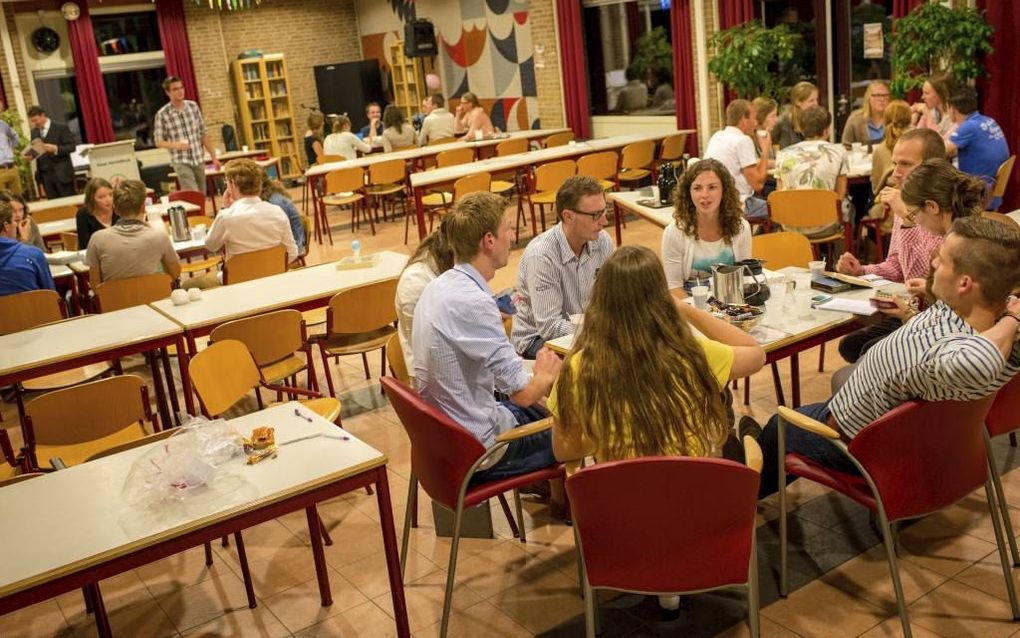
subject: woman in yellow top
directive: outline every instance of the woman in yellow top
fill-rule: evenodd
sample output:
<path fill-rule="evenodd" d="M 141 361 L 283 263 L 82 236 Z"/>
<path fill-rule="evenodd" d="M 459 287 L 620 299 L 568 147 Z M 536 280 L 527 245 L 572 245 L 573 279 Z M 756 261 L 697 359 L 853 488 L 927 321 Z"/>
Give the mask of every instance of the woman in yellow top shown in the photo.
<path fill-rule="evenodd" d="M 730 379 L 748 376 L 764 366 L 765 352 L 750 335 L 670 295 L 661 263 L 652 251 L 642 246 L 620 246 L 598 272 L 583 324 L 546 406 L 554 416 L 553 445 L 555 457 L 573 471 L 587 455 L 603 461 L 658 455 L 717 456 L 733 427 L 720 394 Z M 695 337 L 691 328 L 696 328 L 704 337 Z"/>

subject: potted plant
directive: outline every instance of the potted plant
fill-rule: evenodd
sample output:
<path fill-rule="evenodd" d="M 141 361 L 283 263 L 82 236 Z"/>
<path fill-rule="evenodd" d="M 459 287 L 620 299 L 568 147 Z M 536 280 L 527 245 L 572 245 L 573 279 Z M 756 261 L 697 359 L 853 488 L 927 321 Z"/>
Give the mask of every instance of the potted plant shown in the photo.
<path fill-rule="evenodd" d="M 708 63 L 709 71 L 729 89 L 734 91 L 740 98 L 752 98 L 758 95 L 777 96 L 779 91 L 777 68 L 793 59 L 796 46 L 801 36 L 793 32 L 785 23 L 772 28 L 765 27 L 760 21 L 754 20 L 712 34 L 710 41 L 715 53 Z"/>
<path fill-rule="evenodd" d="M 663 74 L 668 77 L 672 77 L 673 59 L 673 52 L 664 28 L 660 27 L 655 28 L 642 34 L 634 43 L 635 52 L 631 60 L 631 65 L 641 78 L 647 77 L 650 72 L 656 76 Z"/>
<path fill-rule="evenodd" d="M 13 159 L 15 165 L 18 169 L 21 181 L 22 192 L 27 194 L 33 192 L 31 174 L 31 167 L 30 162 L 25 160 L 22 153 L 30 141 L 24 132 L 23 123 L 17 110 L 12 107 L 0 112 L 0 118 L 11 127 L 14 131 L 18 133 L 19 141 L 16 147 L 14 148 Z"/>
<path fill-rule="evenodd" d="M 896 96 L 901 97 L 911 90 L 920 87 L 926 78 L 941 73 L 950 73 L 957 82 L 968 82 L 986 74 L 981 57 L 994 51 L 991 42 L 993 30 L 978 10 L 964 6 L 950 8 L 939 2 L 927 2 L 916 7 L 909 14 L 894 22 L 891 59 L 894 78 L 890 88 Z"/>

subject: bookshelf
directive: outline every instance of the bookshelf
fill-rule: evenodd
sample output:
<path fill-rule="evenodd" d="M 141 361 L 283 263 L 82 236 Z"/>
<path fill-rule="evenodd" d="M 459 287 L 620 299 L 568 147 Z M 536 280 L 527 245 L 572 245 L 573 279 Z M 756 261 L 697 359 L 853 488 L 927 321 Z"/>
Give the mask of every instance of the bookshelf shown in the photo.
<path fill-rule="evenodd" d="M 393 43 L 390 47 L 389 54 L 394 104 L 403 110 L 409 123 L 413 115 L 421 110 L 421 104 L 427 93 L 427 88 L 425 82 L 425 74 L 432 71 L 432 58 L 406 58 L 404 51 L 404 42 L 400 40 Z"/>
<path fill-rule="evenodd" d="M 301 139 L 294 120 L 287 69 L 284 54 L 267 54 L 260 57 L 238 59 L 233 62 L 235 88 L 242 126 L 242 136 L 249 148 L 264 150 L 272 156 L 280 158 L 280 179 L 296 178 L 302 174 L 301 161 Z"/>

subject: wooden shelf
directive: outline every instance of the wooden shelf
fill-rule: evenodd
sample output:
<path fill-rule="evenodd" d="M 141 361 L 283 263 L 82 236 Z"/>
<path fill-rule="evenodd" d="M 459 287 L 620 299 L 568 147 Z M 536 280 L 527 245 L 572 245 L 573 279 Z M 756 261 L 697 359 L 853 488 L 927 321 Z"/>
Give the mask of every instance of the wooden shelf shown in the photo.
<path fill-rule="evenodd" d="M 301 176 L 302 168 L 295 137 L 298 130 L 293 115 L 286 62 L 283 54 L 264 54 L 258 58 L 249 58 L 233 61 L 234 84 L 239 106 L 242 138 L 247 144 L 281 159 L 281 178 L 288 179 Z M 259 96 L 250 96 L 250 89 L 259 84 Z"/>

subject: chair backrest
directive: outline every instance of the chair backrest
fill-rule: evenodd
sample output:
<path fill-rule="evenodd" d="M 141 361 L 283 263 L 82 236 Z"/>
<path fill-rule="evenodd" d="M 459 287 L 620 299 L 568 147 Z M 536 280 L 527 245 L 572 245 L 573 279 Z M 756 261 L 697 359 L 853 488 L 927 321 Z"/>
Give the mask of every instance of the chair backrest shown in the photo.
<path fill-rule="evenodd" d="M 660 151 L 659 159 L 663 161 L 672 161 L 681 159 L 687 139 L 687 133 L 679 133 L 668 136 L 662 140 Z"/>
<path fill-rule="evenodd" d="M 319 155 L 316 162 L 318 165 L 343 161 L 347 158 L 341 155 Z"/>
<path fill-rule="evenodd" d="M 525 138 L 511 138 L 499 142 L 496 146 L 496 156 L 499 157 L 523 153 L 529 151 L 530 141 Z"/>
<path fill-rule="evenodd" d="M 966 402 L 948 401 L 932 402 L 910 401 L 892 410 L 861 430 L 849 445 L 849 451 L 870 474 L 881 497 L 890 521 L 921 516 L 955 503 L 985 483 L 988 473 L 986 452 L 982 430 L 986 416 L 995 397 L 990 395 L 984 399 Z"/>
<path fill-rule="evenodd" d="M 228 339 L 211 344 L 192 358 L 188 368 L 189 376 L 207 415 L 214 417 L 223 413 L 235 404 L 260 383 L 261 379 L 259 370 L 246 345 L 240 341 Z"/>
<path fill-rule="evenodd" d="M 287 309 L 254 316 L 227 322 L 216 327 L 210 335 L 210 342 L 214 343 L 230 339 L 239 341 L 245 344 L 258 366 L 264 366 L 281 360 L 293 354 L 305 346 L 305 327 L 300 311 Z"/>
<path fill-rule="evenodd" d="M 457 137 L 446 137 L 434 139 L 428 142 L 427 146 L 434 146 L 452 143 L 457 141 Z"/>
<path fill-rule="evenodd" d="M 466 195 L 471 193 L 488 191 L 491 184 L 491 177 L 489 173 L 477 173 L 460 178 L 454 183 L 453 196 L 454 202 L 458 201 Z"/>
<path fill-rule="evenodd" d="M 564 181 L 576 173 L 576 161 L 569 159 L 539 165 L 535 171 L 535 186 L 536 192 L 546 192 L 558 190 Z"/>
<path fill-rule="evenodd" d="M 47 289 L 28 291 L 0 297 L 0 335 L 10 334 L 63 319 L 60 304 L 60 297 L 55 291 Z"/>
<path fill-rule="evenodd" d="M 411 470 L 429 497 L 450 509 L 455 509 L 461 484 L 471 467 L 485 451 L 485 447 L 469 432 L 438 409 L 428 404 L 412 389 L 397 379 L 383 376 L 380 380 L 388 399 L 404 427 L 411 444 Z"/>
<path fill-rule="evenodd" d="M 225 262 L 223 272 L 223 284 L 234 284 L 286 272 L 287 268 L 287 255 L 285 246 L 280 245 L 268 248 L 235 255 Z"/>
<path fill-rule="evenodd" d="M 153 418 L 147 390 L 142 379 L 135 375 L 119 375 L 50 392 L 35 398 L 25 404 L 25 415 L 30 420 L 35 443 L 46 445 L 72 445 L 102 438 L 133 424 Z"/>
<path fill-rule="evenodd" d="M 807 237 L 798 232 L 786 231 L 753 236 L 751 249 L 753 258 L 766 261 L 766 267 L 770 270 L 776 270 L 789 266 L 793 266 L 807 268 L 810 261 L 814 260 L 810 242 Z"/>
<path fill-rule="evenodd" d="M 1011 155 L 1008 159 L 1001 164 L 996 173 L 995 182 L 990 194 L 990 198 L 1002 197 L 1006 190 L 1016 159 L 1016 155 Z"/>
<path fill-rule="evenodd" d="M 610 180 L 617 174 L 619 158 L 617 151 L 604 151 L 583 156 L 577 160 L 576 171 L 577 175 L 588 176 L 597 179 Z"/>
<path fill-rule="evenodd" d="M 650 140 L 641 142 L 637 142 L 627 145 L 622 149 L 620 165 L 621 170 L 650 168 L 654 160 L 655 143 Z"/>
<path fill-rule="evenodd" d="M 386 354 L 388 363 L 393 375 L 404 384 L 410 385 L 410 374 L 407 368 L 402 346 L 400 342 L 399 333 L 396 333 L 391 336 L 386 345 Z"/>
<path fill-rule="evenodd" d="M 545 147 L 549 148 L 566 145 L 571 141 L 575 139 L 575 135 L 572 131 L 568 131 L 550 135 L 546 140 Z"/>
<path fill-rule="evenodd" d="M 95 460 L 163 440 L 169 438 L 181 430 L 174 428 L 168 428 L 156 433 L 123 443 L 112 446 L 94 454 L 87 459 L 86 462 Z"/>
<path fill-rule="evenodd" d="M 325 194 L 334 194 L 344 192 L 355 192 L 361 190 L 364 186 L 364 169 L 359 167 L 332 170 L 327 173 L 325 179 Z"/>
<path fill-rule="evenodd" d="M 474 160 L 474 150 L 470 147 L 456 148 L 443 151 L 436 155 L 436 164 L 438 168 L 442 168 L 469 163 Z"/>
<path fill-rule="evenodd" d="M 990 211 L 983 211 L 981 214 L 982 217 L 1004 224 L 1015 230 L 1020 230 L 1020 222 L 1006 214 Z"/>
<path fill-rule="evenodd" d="M 986 418 L 986 425 L 989 435 L 993 437 L 1020 429 L 1020 374 L 998 390 Z"/>
<path fill-rule="evenodd" d="M 333 335 L 342 334 L 357 334 L 377 330 L 398 320 L 394 303 L 399 278 L 395 277 L 372 283 L 363 285 L 339 292 L 331 298 L 327 312 L 327 334 Z"/>
<path fill-rule="evenodd" d="M 95 292 L 100 312 L 109 312 L 135 306 L 143 305 L 164 299 L 170 296 L 172 287 L 172 278 L 167 273 L 153 273 L 136 277 L 104 281 L 95 288 Z"/>
<path fill-rule="evenodd" d="M 200 192 L 193 190 L 180 190 L 169 193 L 169 201 L 184 201 L 190 203 L 199 207 L 200 211 L 191 213 L 193 215 L 205 215 L 205 209 L 206 195 Z"/>
<path fill-rule="evenodd" d="M 373 185 L 385 185 L 403 182 L 406 176 L 406 164 L 405 160 L 399 159 L 393 159 L 372 164 L 369 168 L 369 182 Z"/>
<path fill-rule="evenodd" d="M 79 206 L 74 204 L 66 205 L 37 210 L 32 210 L 32 218 L 39 223 L 75 218 Z"/>
<path fill-rule="evenodd" d="M 651 592 L 676 592 L 693 591 L 747 582 L 755 521 L 759 473 L 736 462 L 710 458 L 650 457 L 602 463 L 580 470 L 567 479 L 566 487 L 588 579 L 592 586 Z"/>
<path fill-rule="evenodd" d="M 77 231 L 70 231 L 68 232 L 63 232 L 59 233 L 60 243 L 65 251 L 76 251 L 80 250 Z"/>
<path fill-rule="evenodd" d="M 415 144 L 410 144 L 408 145 L 398 146 L 391 149 L 392 152 L 404 151 L 417 149 L 419 145 Z"/>
<path fill-rule="evenodd" d="M 840 200 L 835 191 L 816 189 L 800 189 L 794 190 L 774 191 L 768 195 L 768 210 L 772 221 L 785 226 L 823 226 L 840 221 Z"/>

